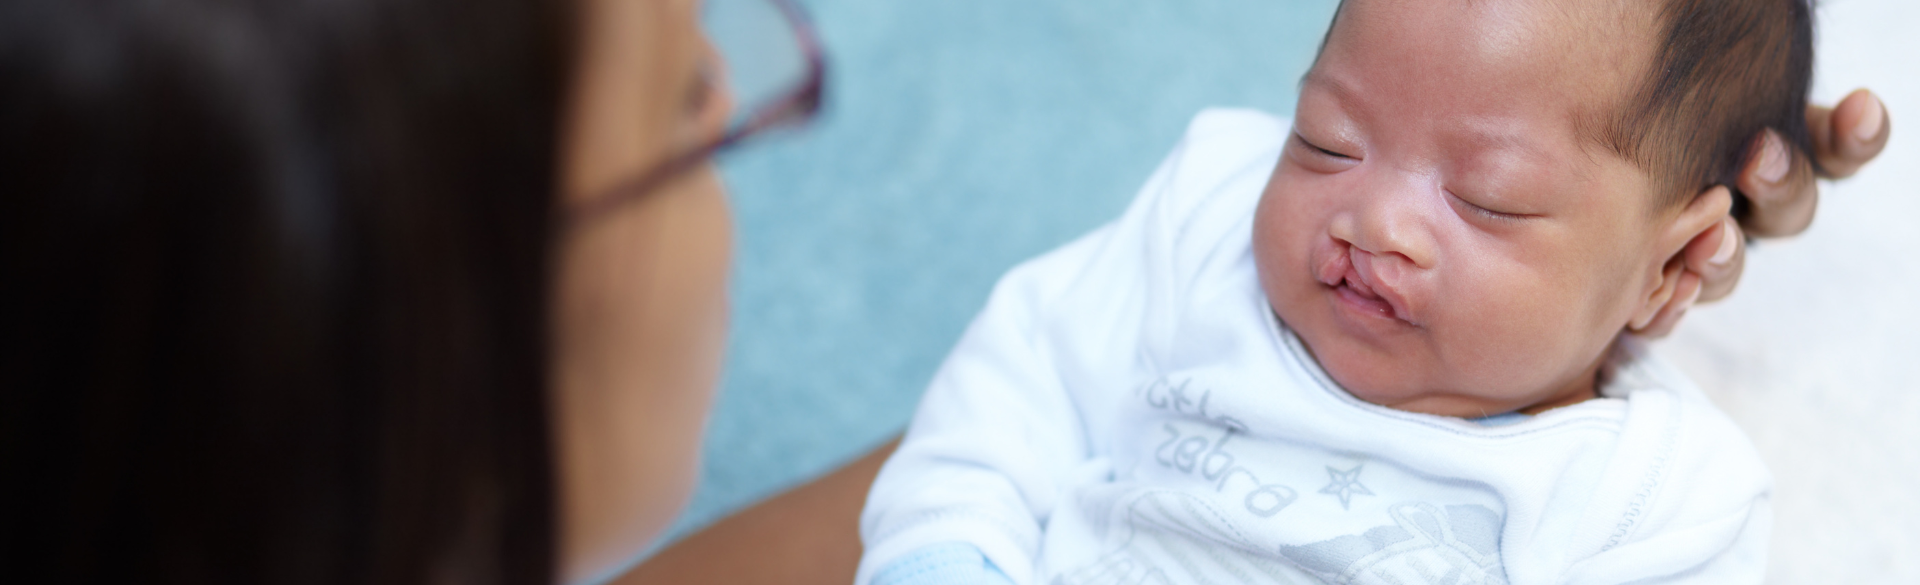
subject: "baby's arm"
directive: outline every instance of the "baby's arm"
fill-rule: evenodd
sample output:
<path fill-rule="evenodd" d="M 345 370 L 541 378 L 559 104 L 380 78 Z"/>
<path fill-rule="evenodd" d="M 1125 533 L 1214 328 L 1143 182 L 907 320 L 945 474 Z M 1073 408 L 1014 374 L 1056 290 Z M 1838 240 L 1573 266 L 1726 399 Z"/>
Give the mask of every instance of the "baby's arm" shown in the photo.
<path fill-rule="evenodd" d="M 1574 564 L 1559 582 L 1571 585 L 1666 584 L 1758 585 L 1763 582 L 1773 517 L 1770 499 L 1771 480 L 1756 451 L 1730 420 L 1717 414 L 1690 418 L 1681 424 L 1680 446 L 1668 458 L 1665 487 L 1636 494 L 1634 511 L 1621 520 L 1634 522 L 1594 532 L 1605 536 L 1606 544 L 1600 552 Z"/>
<path fill-rule="evenodd" d="M 880 472 L 862 516 L 861 531 L 866 551 L 855 583 L 866 585 L 906 556 L 932 546 L 960 543 L 980 551 L 982 567 L 997 568 L 1015 584 L 1031 582 L 1045 526 L 1064 487 L 1100 480 L 1108 475 L 1100 443 L 1109 408 L 1147 373 L 1149 348 L 1141 343 L 1146 330 L 1168 326 L 1172 317 L 1153 311 L 1192 279 L 1185 274 L 1206 261 L 1223 233 L 1239 233 L 1207 222 L 1240 222 L 1239 215 L 1199 221 L 1196 211 L 1210 205 L 1250 206 L 1273 166 L 1287 122 L 1256 111 L 1212 110 L 1196 115 L 1180 145 L 1164 160 L 1119 220 L 1052 252 L 1018 266 L 1001 279 L 984 308 L 932 381 L 899 451 Z"/>
<path fill-rule="evenodd" d="M 1575 567 L 1574 576 L 1565 582 L 1572 584 L 1714 584 L 1758 584 L 1763 582 L 1772 517 L 1769 502 L 1763 497 L 1736 513 L 1625 545 L 1592 558 Z"/>
<path fill-rule="evenodd" d="M 989 301 L 929 385 L 903 443 L 876 479 L 860 524 L 866 550 L 856 583 L 867 585 L 877 576 L 893 576 L 895 565 L 908 565 L 928 547 L 958 543 L 973 546 L 990 564 L 1021 583 L 1029 579 L 1046 520 L 1062 485 L 1078 474 L 1088 458 L 1087 434 L 1054 362 L 1062 348 L 1051 308 L 1081 275 L 1115 229 L 1112 225 L 1016 268 L 1000 280 Z M 948 553 L 922 565 L 951 567 L 956 556 Z"/>

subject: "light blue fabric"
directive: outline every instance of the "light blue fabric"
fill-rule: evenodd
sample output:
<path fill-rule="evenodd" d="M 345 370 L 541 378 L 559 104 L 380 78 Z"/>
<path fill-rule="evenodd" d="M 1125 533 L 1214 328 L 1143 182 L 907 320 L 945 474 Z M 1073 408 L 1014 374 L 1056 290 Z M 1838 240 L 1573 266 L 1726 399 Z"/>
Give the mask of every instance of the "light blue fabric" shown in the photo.
<path fill-rule="evenodd" d="M 722 390 L 706 437 L 705 468 L 690 506 L 671 534 L 677 536 L 855 457 L 900 431 L 935 368 L 1004 270 L 1117 216 L 1196 111 L 1208 105 L 1249 106 L 1289 115 L 1302 77 L 1334 9 L 1334 0 L 809 0 L 832 61 L 826 109 L 818 124 L 802 132 L 758 142 L 722 160 L 738 220 L 733 323 Z"/>
<path fill-rule="evenodd" d="M 926 547 L 904 556 L 876 573 L 870 585 L 1012 585 L 1012 581 L 975 546 L 967 543 L 954 542 Z"/>
<path fill-rule="evenodd" d="M 1531 419 L 1533 416 L 1517 412 L 1512 412 L 1508 413 L 1467 420 L 1483 426 L 1494 427 L 1507 426 L 1520 423 Z"/>

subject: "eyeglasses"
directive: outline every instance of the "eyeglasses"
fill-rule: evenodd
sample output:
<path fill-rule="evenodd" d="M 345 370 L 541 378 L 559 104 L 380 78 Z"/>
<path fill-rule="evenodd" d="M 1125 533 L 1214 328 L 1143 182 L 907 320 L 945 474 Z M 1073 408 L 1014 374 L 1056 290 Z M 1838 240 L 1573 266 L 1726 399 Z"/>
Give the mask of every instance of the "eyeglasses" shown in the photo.
<path fill-rule="evenodd" d="M 815 117 L 821 106 L 826 62 L 816 33 L 803 10 L 792 0 L 709 0 L 704 5 L 703 28 L 725 59 L 728 76 L 725 87 L 746 107 L 738 109 L 721 134 L 669 157 L 607 190 L 604 194 L 567 210 L 565 220 L 569 226 L 583 224 L 658 190 L 661 186 L 713 158 L 717 154 L 772 129 L 803 124 Z"/>

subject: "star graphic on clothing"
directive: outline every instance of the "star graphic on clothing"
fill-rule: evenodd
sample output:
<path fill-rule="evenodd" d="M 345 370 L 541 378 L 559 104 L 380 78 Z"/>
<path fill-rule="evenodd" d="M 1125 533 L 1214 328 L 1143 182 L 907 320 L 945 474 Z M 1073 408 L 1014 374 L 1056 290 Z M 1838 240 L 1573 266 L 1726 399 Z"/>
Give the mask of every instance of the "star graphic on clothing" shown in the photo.
<path fill-rule="evenodd" d="M 1363 465 L 1356 465 L 1351 469 L 1342 471 L 1330 466 L 1326 467 L 1331 479 L 1329 485 L 1321 489 L 1318 493 L 1337 495 L 1340 499 L 1343 509 L 1349 509 L 1351 496 L 1356 494 L 1365 495 L 1374 495 L 1370 490 L 1360 483 L 1358 477 L 1362 469 Z"/>

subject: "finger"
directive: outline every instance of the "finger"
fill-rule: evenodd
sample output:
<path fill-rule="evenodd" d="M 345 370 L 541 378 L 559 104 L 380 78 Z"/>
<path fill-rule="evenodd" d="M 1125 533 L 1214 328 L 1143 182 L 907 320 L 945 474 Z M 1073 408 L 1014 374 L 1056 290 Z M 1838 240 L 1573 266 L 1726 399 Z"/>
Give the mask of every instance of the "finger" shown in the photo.
<path fill-rule="evenodd" d="M 1825 176 L 1833 178 L 1849 177 L 1884 150 L 1890 138 L 1890 119 L 1884 103 L 1866 89 L 1859 89 L 1851 93 L 1832 109 L 1810 106 L 1807 113 L 1809 130 L 1815 150 L 1814 157 L 1819 161 Z"/>
<path fill-rule="evenodd" d="M 1749 204 L 1747 215 L 1741 219 L 1749 233 L 1765 237 L 1793 235 L 1803 231 L 1812 221 L 1818 202 L 1818 188 L 1809 162 L 1803 157 L 1795 155 L 1782 135 L 1771 129 L 1765 129 L 1759 136 L 1735 185 L 1746 198 Z"/>
<path fill-rule="evenodd" d="M 1633 332 L 1639 335 L 1650 338 L 1660 338 L 1669 335 L 1683 318 L 1690 308 L 1694 306 L 1702 292 L 1702 281 L 1699 276 L 1691 272 L 1685 272 L 1680 275 L 1671 301 L 1665 304 L 1659 313 L 1644 327 Z"/>
<path fill-rule="evenodd" d="M 1717 225 L 1704 231 L 1689 242 L 1682 253 L 1686 269 L 1702 281 L 1701 302 L 1711 302 L 1724 298 L 1732 293 L 1744 271 L 1745 239 L 1738 224 L 1729 217 Z"/>

